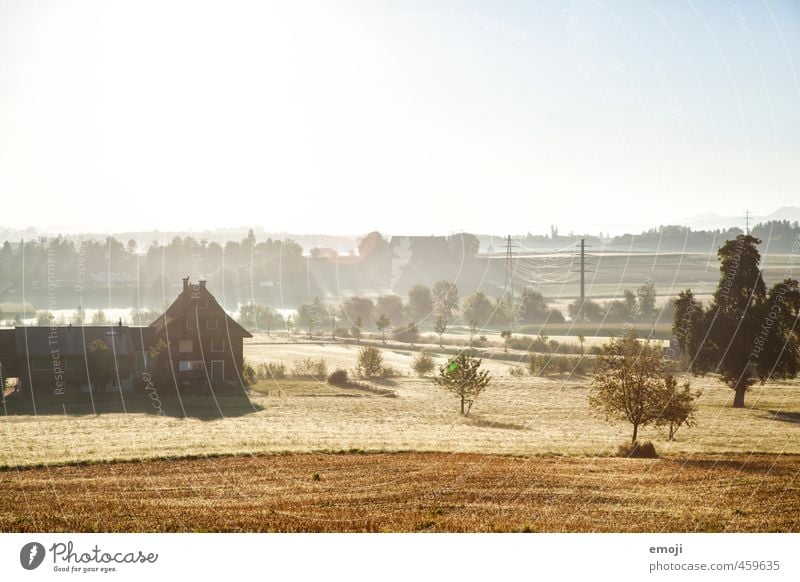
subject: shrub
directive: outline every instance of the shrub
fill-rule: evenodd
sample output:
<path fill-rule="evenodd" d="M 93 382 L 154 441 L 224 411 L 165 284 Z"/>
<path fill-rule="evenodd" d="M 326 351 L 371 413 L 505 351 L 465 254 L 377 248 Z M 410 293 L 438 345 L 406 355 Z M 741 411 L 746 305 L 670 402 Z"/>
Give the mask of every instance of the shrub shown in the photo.
<path fill-rule="evenodd" d="M 637 441 L 633 443 L 626 442 L 618 446 L 617 456 L 629 458 L 659 458 L 652 441 Z"/>
<path fill-rule="evenodd" d="M 398 341 L 409 343 L 414 343 L 419 340 L 420 334 L 417 324 L 412 322 L 405 326 L 397 328 L 393 331 L 393 338 Z"/>
<path fill-rule="evenodd" d="M 257 379 L 257 375 L 255 370 L 248 360 L 244 359 L 242 367 L 242 380 L 245 386 L 251 386 L 255 383 Z"/>
<path fill-rule="evenodd" d="M 371 346 L 365 346 L 360 349 L 356 369 L 359 375 L 366 378 L 381 377 L 384 368 L 383 361 L 383 357 L 379 349 Z"/>
<path fill-rule="evenodd" d="M 349 379 L 347 370 L 343 369 L 336 369 L 329 375 L 327 380 L 329 384 L 337 386 L 345 386 L 349 384 Z"/>
<path fill-rule="evenodd" d="M 325 378 L 327 375 L 327 361 L 323 358 L 318 359 L 308 358 L 295 361 L 293 372 L 296 377 L 311 377 L 317 379 Z"/>
<path fill-rule="evenodd" d="M 411 367 L 419 377 L 423 377 L 433 371 L 434 367 L 434 361 L 431 355 L 426 352 L 420 352 L 412 361 Z"/>
<path fill-rule="evenodd" d="M 510 367 L 509 374 L 513 377 L 523 377 L 526 373 L 526 371 L 524 367 L 520 366 L 515 366 L 511 368 Z"/>
<path fill-rule="evenodd" d="M 265 364 L 261 364 L 258 368 L 258 377 L 264 379 L 282 379 L 286 377 L 286 367 L 284 363 L 280 362 L 269 362 Z"/>

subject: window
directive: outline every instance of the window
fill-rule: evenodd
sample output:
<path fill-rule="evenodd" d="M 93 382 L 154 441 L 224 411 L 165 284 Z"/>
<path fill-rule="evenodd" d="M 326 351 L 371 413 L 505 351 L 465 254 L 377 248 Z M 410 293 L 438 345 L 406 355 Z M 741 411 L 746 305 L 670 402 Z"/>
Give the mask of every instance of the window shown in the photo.
<path fill-rule="evenodd" d="M 184 353 L 189 353 L 193 352 L 193 339 L 179 339 L 179 352 Z"/>
<path fill-rule="evenodd" d="M 47 371 L 53 369 L 53 364 L 51 358 L 40 358 L 36 357 L 38 358 L 33 358 L 33 371 Z"/>
<path fill-rule="evenodd" d="M 214 330 L 218 329 L 218 319 L 215 317 L 210 317 L 206 319 L 206 329 L 209 330 Z"/>
<path fill-rule="evenodd" d="M 194 317 L 188 317 L 186 321 L 186 328 L 192 330 L 197 329 L 197 319 Z"/>
<path fill-rule="evenodd" d="M 202 361 L 195 361 L 183 360 L 179 362 L 179 372 L 185 372 L 195 370 L 202 370 L 204 366 Z"/>
<path fill-rule="evenodd" d="M 212 337 L 211 340 L 211 352 L 224 352 L 225 348 L 225 342 L 224 338 L 220 337 Z"/>

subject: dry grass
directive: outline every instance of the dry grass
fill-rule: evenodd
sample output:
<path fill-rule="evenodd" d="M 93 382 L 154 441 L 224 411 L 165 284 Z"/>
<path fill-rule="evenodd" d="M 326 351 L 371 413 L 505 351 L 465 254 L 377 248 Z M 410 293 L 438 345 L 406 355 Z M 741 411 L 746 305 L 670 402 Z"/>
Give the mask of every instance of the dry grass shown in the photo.
<path fill-rule="evenodd" d="M 0 531 L 528 531 L 569 532 L 606 531 L 685 532 L 700 531 L 795 532 L 800 529 L 800 456 L 733 456 L 687 460 L 636 460 L 609 458 L 525 458 L 490 455 L 423 453 L 388 454 L 297 454 L 55 467 L 1 472 Z"/>

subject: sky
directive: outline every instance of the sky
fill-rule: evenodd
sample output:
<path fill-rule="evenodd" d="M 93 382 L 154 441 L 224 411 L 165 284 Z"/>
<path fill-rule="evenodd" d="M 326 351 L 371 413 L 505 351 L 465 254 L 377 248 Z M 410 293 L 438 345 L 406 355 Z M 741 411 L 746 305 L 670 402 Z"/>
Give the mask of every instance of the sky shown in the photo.
<path fill-rule="evenodd" d="M 527 1 L 294 1 L 0 1 L 0 226 L 102 231 L 220 228 L 251 225 L 275 232 L 355 234 L 376 230 L 397 234 L 543 232 L 553 223 L 563 232 L 611 232 L 675 222 L 697 214 L 767 214 L 782 206 L 800 205 L 800 0 L 705 0 L 569 2 Z"/>

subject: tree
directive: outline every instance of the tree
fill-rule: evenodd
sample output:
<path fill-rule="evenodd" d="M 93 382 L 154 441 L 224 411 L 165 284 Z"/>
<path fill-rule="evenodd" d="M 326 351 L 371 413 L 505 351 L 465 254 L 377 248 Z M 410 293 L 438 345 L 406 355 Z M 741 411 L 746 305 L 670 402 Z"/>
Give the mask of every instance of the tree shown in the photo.
<path fill-rule="evenodd" d="M 475 400 L 490 384 L 492 378 L 487 370 L 480 370 L 482 361 L 466 354 L 460 354 L 449 359 L 440 369 L 436 382 L 439 386 L 450 392 L 460 399 L 461 415 L 468 415 Z"/>
<path fill-rule="evenodd" d="M 342 318 L 346 321 L 354 322 L 360 319 L 362 329 L 371 326 L 373 322 L 375 305 L 370 299 L 356 296 L 348 298 L 342 305 L 341 310 Z"/>
<path fill-rule="evenodd" d="M 439 337 L 439 342 L 440 348 L 443 347 L 443 336 L 446 331 L 447 327 L 447 320 L 443 315 L 439 315 L 436 320 L 434 324 L 434 331 Z"/>
<path fill-rule="evenodd" d="M 413 321 L 422 321 L 430 315 L 433 309 L 433 300 L 431 291 L 427 286 L 416 285 L 409 291 L 407 309 L 409 318 Z"/>
<path fill-rule="evenodd" d="M 424 377 L 434 369 L 434 361 L 430 353 L 422 351 L 413 358 L 411 366 L 414 371 L 416 372 L 419 377 Z"/>
<path fill-rule="evenodd" d="M 690 361 L 694 358 L 702 344 L 703 338 L 702 326 L 704 313 L 703 305 L 696 299 L 690 288 L 679 293 L 678 298 L 674 300 L 675 311 L 672 328 L 672 335 L 676 340 L 679 353 L 688 357 Z"/>
<path fill-rule="evenodd" d="M 72 321 L 73 325 L 82 326 L 86 320 L 86 316 L 85 311 L 80 304 L 76 309 L 73 316 Z"/>
<path fill-rule="evenodd" d="M 648 281 L 637 289 L 637 297 L 636 312 L 640 321 L 647 322 L 653 321 L 657 315 L 656 304 L 656 290 L 653 281 Z"/>
<path fill-rule="evenodd" d="M 710 305 L 706 310 L 699 308 L 688 290 L 677 301 L 673 327 L 682 330 L 685 322 L 687 332 L 678 338 L 679 346 L 694 351 L 691 355 L 691 370 L 696 374 L 715 372 L 734 392 L 733 407 L 744 408 L 746 390 L 756 382 L 766 383 L 771 378 L 795 378 L 800 370 L 800 345 L 796 324 L 800 311 L 800 290 L 797 280 L 786 278 L 767 291 L 760 268 L 761 257 L 757 247 L 761 241 L 750 235 L 741 234 L 725 243 L 718 251 L 720 262 L 720 280 Z"/>
<path fill-rule="evenodd" d="M 503 340 L 504 342 L 504 351 L 507 352 L 508 350 L 508 343 L 512 336 L 512 331 L 510 330 L 503 330 L 505 331 L 501 331 L 500 336 Z"/>
<path fill-rule="evenodd" d="M 577 336 L 580 346 L 580 355 L 583 356 L 584 354 L 584 349 L 585 337 L 582 333 Z"/>
<path fill-rule="evenodd" d="M 480 246 L 480 242 L 477 236 L 469 233 L 459 233 L 448 237 L 447 241 L 450 248 L 458 260 L 471 259 L 475 257 L 479 251 Z"/>
<path fill-rule="evenodd" d="M 269 337 L 271 328 L 284 324 L 282 316 L 276 311 L 267 306 L 260 305 L 253 302 L 248 302 L 240 306 L 238 321 L 241 325 L 250 330 L 254 330 L 258 331 L 265 330 Z"/>
<path fill-rule="evenodd" d="M 639 429 L 644 426 L 663 423 L 675 387 L 674 380 L 666 371 L 664 358 L 660 346 L 653 344 L 649 339 L 639 341 L 634 331 L 621 338 L 613 338 L 604 347 L 595 364 L 595 373 L 590 390 L 589 404 L 608 421 L 625 420 L 633 426 L 631 442 L 636 443 Z"/>
<path fill-rule="evenodd" d="M 381 376 L 383 372 L 383 357 L 379 349 L 371 346 L 365 346 L 360 349 L 356 369 L 359 375 L 366 378 L 371 378 Z"/>
<path fill-rule="evenodd" d="M 434 310 L 437 316 L 442 317 L 447 320 L 451 319 L 453 314 L 458 310 L 459 302 L 458 290 L 455 284 L 442 279 L 436 283 L 432 290 L 432 297 Z"/>
<path fill-rule="evenodd" d="M 36 312 L 37 324 L 39 326 L 51 326 L 55 318 L 51 311 L 46 310 Z"/>
<path fill-rule="evenodd" d="M 87 366 L 91 384 L 94 392 L 106 385 L 112 380 L 114 372 L 114 359 L 105 342 L 99 339 L 93 341 L 89 346 L 87 356 Z"/>
<path fill-rule="evenodd" d="M 351 334 L 359 343 L 362 336 L 363 323 L 361 317 L 357 317 L 351 329 Z"/>
<path fill-rule="evenodd" d="M 463 303 L 463 315 L 464 319 L 470 322 L 475 321 L 483 325 L 488 323 L 492 315 L 493 307 L 491 302 L 484 292 L 479 291 L 466 297 Z"/>
<path fill-rule="evenodd" d="M 525 323 L 542 323 L 546 322 L 555 323 L 559 323 L 564 321 L 563 314 L 557 309 L 548 308 L 548 300 L 540 293 L 529 287 L 522 292 L 517 310 L 519 320 Z"/>
<path fill-rule="evenodd" d="M 471 346 L 474 340 L 474 337 L 477 331 L 477 321 L 473 319 L 469 321 L 469 343 Z"/>
<path fill-rule="evenodd" d="M 692 393 L 688 381 L 679 387 L 677 381 L 671 376 L 665 377 L 665 388 L 667 391 L 667 403 L 662 413 L 662 419 L 657 423 L 667 426 L 668 430 L 668 440 L 673 441 L 677 430 L 682 426 L 692 427 L 696 425 L 695 416 L 697 409 L 695 399 L 700 396 L 700 392 L 696 393 Z"/>
<path fill-rule="evenodd" d="M 403 306 L 402 299 L 396 295 L 383 295 L 378 298 L 376 304 L 376 311 L 383 314 L 392 321 L 399 322 L 403 320 Z"/>
<path fill-rule="evenodd" d="M 381 314 L 378 319 L 376 323 L 377 329 L 381 332 L 382 336 L 382 341 L 385 345 L 386 341 L 386 331 L 390 326 L 391 321 L 385 314 Z"/>
<path fill-rule="evenodd" d="M 294 318 L 291 316 L 287 316 L 285 320 L 285 324 L 287 332 L 287 337 L 291 337 L 291 331 L 294 326 Z"/>
<path fill-rule="evenodd" d="M 568 314 L 573 321 L 584 321 L 592 323 L 598 323 L 603 320 L 605 313 L 601 306 L 596 302 L 590 299 L 584 299 L 583 301 L 579 298 L 572 303 L 568 305 Z"/>
<path fill-rule="evenodd" d="M 99 309 L 93 316 L 91 322 L 94 325 L 104 325 L 108 323 L 108 321 L 103 310 Z"/>

